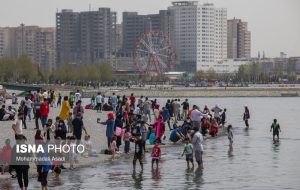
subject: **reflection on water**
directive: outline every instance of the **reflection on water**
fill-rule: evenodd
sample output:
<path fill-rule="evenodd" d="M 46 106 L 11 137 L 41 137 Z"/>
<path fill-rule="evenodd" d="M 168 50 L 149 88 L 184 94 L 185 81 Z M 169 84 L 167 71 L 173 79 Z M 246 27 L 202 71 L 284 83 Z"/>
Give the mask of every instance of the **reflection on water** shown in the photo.
<path fill-rule="evenodd" d="M 151 172 L 152 170 L 152 180 L 153 178 L 152 186 L 155 187 L 160 185 L 161 177 L 160 169 L 158 168 L 154 168 L 154 169 L 152 168 Z"/>
<path fill-rule="evenodd" d="M 151 169 L 151 157 L 149 153 L 145 156 L 144 172 L 141 172 L 138 163 L 136 172 L 132 172 L 132 158 L 127 156 L 114 162 L 103 163 L 93 168 L 88 168 L 76 169 L 71 172 L 63 171 L 59 179 L 54 179 L 53 176 L 49 176 L 51 189 L 63 190 L 80 189 L 155 189 L 238 189 L 300 189 L 300 184 L 299 180 L 300 172 L 300 166 L 299 162 L 300 154 L 299 148 L 300 144 L 299 133 L 300 135 L 300 127 L 297 120 L 293 120 L 288 118 L 298 118 L 300 111 L 300 103 L 299 99 L 291 98 L 201 98 L 197 99 L 190 99 L 190 105 L 197 104 L 201 107 L 206 104 L 211 107 L 218 103 L 223 107 L 227 108 L 227 112 L 228 124 L 233 124 L 234 138 L 233 149 L 229 149 L 227 136 L 222 136 L 206 140 L 204 144 L 204 170 L 197 169 L 197 164 L 195 164 L 195 169 L 187 169 L 185 158 L 180 156 L 183 150 L 183 145 L 178 144 L 167 148 L 161 146 L 163 155 L 158 169 Z M 277 118 L 282 129 L 281 138 L 279 143 L 273 144 L 272 136 L 269 132 L 269 128 L 274 118 Z M 242 119 L 243 105 L 248 105 L 251 113 L 251 125 L 249 130 L 245 130 L 245 126 Z M 8 189 L 12 186 L 17 187 L 17 180 L 9 180 L 0 184 L 2 189 Z M 30 189 L 40 189 L 40 185 L 34 178 L 30 182 Z M 289 110 L 293 107 L 293 111 Z M 164 99 L 161 104 L 165 102 Z"/>
<path fill-rule="evenodd" d="M 233 155 L 234 157 L 233 152 L 233 147 L 229 147 L 228 150 L 228 158 L 232 159 Z"/>
<path fill-rule="evenodd" d="M 134 182 L 134 187 L 137 189 L 142 189 L 143 175 L 143 171 L 138 172 L 138 175 L 136 171 L 133 171 L 132 178 Z"/>

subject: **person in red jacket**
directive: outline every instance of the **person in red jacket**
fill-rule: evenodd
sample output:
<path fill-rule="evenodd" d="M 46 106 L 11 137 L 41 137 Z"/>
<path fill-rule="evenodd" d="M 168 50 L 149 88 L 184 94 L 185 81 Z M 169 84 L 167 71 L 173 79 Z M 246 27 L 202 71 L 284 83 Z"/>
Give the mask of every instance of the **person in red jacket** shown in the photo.
<path fill-rule="evenodd" d="M 130 106 L 134 111 L 135 107 L 135 97 L 133 93 L 132 93 L 130 97 Z"/>
<path fill-rule="evenodd" d="M 40 111 L 41 121 L 43 129 L 44 129 L 45 126 L 47 122 L 49 111 L 49 106 L 47 102 L 46 101 L 42 101 L 44 102 L 40 105 Z"/>

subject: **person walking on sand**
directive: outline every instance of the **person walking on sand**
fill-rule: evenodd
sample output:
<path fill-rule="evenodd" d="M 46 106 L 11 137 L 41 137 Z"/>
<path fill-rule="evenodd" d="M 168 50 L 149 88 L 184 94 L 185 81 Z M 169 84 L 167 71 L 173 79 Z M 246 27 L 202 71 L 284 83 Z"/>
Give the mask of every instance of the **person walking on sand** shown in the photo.
<path fill-rule="evenodd" d="M 77 89 L 77 91 L 74 96 L 75 98 L 75 104 L 79 101 L 80 101 L 82 96 L 79 89 L 78 91 Z"/>
<path fill-rule="evenodd" d="M 71 111 L 71 107 L 67 96 L 65 96 L 63 101 L 62 103 L 61 110 L 59 116 L 59 117 L 61 120 L 65 120 L 68 119 L 69 115 L 69 114 Z"/>
<path fill-rule="evenodd" d="M 200 169 L 204 169 L 203 164 L 202 156 L 203 154 L 204 149 L 203 148 L 203 137 L 201 133 L 200 134 L 199 129 L 198 127 L 194 127 L 193 129 L 195 133 L 194 134 L 193 139 L 192 137 L 192 142 L 194 150 L 194 154 L 196 159 L 197 164 L 198 162 L 198 166 Z"/>
<path fill-rule="evenodd" d="M 82 105 L 82 101 L 80 99 L 76 104 L 76 105 L 73 109 L 73 116 L 76 117 L 78 113 L 81 113 L 81 116 L 83 119 L 84 109 Z"/>
<path fill-rule="evenodd" d="M 249 110 L 247 106 L 245 106 L 245 111 L 244 112 L 243 119 L 245 123 L 247 130 L 249 128 L 249 124 L 248 121 L 250 118 L 250 114 Z"/>
<path fill-rule="evenodd" d="M 45 101 L 41 104 L 40 109 L 40 114 L 42 126 L 43 130 L 47 122 L 49 111 L 49 104 Z"/>
<path fill-rule="evenodd" d="M 274 119 L 272 125 L 271 126 L 270 133 L 273 129 L 273 140 L 274 144 L 276 141 L 275 136 L 277 136 L 277 142 L 279 142 L 279 132 L 281 132 L 280 126 L 278 122 L 277 124 L 277 119 Z"/>

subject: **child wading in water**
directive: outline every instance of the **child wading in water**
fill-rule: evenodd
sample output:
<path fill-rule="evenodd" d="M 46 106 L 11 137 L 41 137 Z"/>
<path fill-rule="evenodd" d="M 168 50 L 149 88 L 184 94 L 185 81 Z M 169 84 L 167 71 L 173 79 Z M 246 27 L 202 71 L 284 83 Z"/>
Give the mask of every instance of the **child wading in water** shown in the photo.
<path fill-rule="evenodd" d="M 274 119 L 272 125 L 271 126 L 270 133 L 273 129 L 273 140 L 274 144 L 276 141 L 275 136 L 277 136 L 277 142 L 279 142 L 279 130 L 281 132 L 280 126 L 278 122 L 277 124 L 277 119 Z"/>
<path fill-rule="evenodd" d="M 227 131 L 228 135 L 227 133 L 229 141 L 229 148 L 232 149 L 233 148 L 232 144 L 233 146 L 233 134 L 232 125 L 228 125 Z"/>
<path fill-rule="evenodd" d="M 113 162 L 115 160 L 115 156 L 117 145 L 117 141 L 116 143 L 117 138 L 115 135 L 112 139 L 111 145 L 110 145 L 112 156 L 112 158 L 111 158 Z"/>
<path fill-rule="evenodd" d="M 189 162 L 191 162 L 192 166 L 192 168 L 194 168 L 193 155 L 193 146 L 190 139 L 189 138 L 185 138 L 185 142 L 186 144 L 184 148 L 184 150 L 182 154 L 182 157 L 185 153 L 186 157 L 187 167 L 190 168 Z"/>
<path fill-rule="evenodd" d="M 130 126 L 127 126 L 125 131 L 123 139 L 124 139 L 125 144 L 124 148 L 124 152 L 127 154 L 129 154 L 130 146 L 130 139 L 131 137 Z"/>
<path fill-rule="evenodd" d="M 156 140 L 155 143 L 155 145 L 152 150 L 152 169 L 155 161 L 156 163 L 156 168 L 158 168 L 158 164 L 159 160 L 161 157 L 161 151 L 158 140 Z"/>

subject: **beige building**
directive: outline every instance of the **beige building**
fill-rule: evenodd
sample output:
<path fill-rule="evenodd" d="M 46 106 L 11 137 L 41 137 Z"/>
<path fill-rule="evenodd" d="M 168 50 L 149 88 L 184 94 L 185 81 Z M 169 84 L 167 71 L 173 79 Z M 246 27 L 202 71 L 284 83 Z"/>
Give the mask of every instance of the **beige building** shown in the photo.
<path fill-rule="evenodd" d="M 228 58 L 232 59 L 239 58 L 250 58 L 251 56 L 251 33 L 248 29 L 248 23 L 244 22 L 240 19 L 233 18 L 235 19 L 228 20 L 227 23 L 227 52 Z"/>
<path fill-rule="evenodd" d="M 122 34 L 123 36 L 122 31 L 122 24 L 116 24 L 116 51 L 117 53 L 120 49 L 121 51 L 123 38 Z"/>
<path fill-rule="evenodd" d="M 4 27 L 0 27 L 0 58 L 7 57 L 12 57 L 14 56 L 16 51 L 14 47 L 15 42 L 14 33 L 14 28 Z"/>
<path fill-rule="evenodd" d="M 28 55 L 31 59 L 34 64 L 38 64 L 40 68 L 53 70 L 55 67 L 55 28 L 43 28 L 36 26 L 26 26 L 22 24 L 18 27 L 10 27 L 0 28 L 0 57 L 16 58 L 24 54 Z"/>

